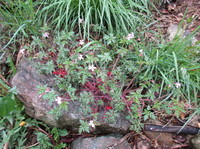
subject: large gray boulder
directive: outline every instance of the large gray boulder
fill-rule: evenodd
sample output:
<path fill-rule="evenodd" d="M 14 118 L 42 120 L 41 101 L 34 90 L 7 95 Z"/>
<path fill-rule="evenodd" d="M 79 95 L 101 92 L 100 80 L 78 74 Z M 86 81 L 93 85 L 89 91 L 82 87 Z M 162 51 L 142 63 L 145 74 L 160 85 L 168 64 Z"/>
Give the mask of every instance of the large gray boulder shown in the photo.
<path fill-rule="evenodd" d="M 18 94 L 18 98 L 24 103 L 26 112 L 28 115 L 34 118 L 42 121 L 51 126 L 53 126 L 61 128 L 69 128 L 76 131 L 79 128 L 80 124 L 80 120 L 88 120 L 88 117 L 84 115 L 83 114 L 79 109 L 81 104 L 77 101 L 70 101 L 68 105 L 68 109 L 67 110 L 63 110 L 61 116 L 57 117 L 49 112 L 50 111 L 55 107 L 58 106 L 56 102 L 53 102 L 52 105 L 50 104 L 39 95 L 37 86 L 47 85 L 50 89 L 52 88 L 54 84 L 54 80 L 52 76 L 50 75 L 46 75 L 38 73 L 36 69 L 35 70 L 34 65 L 37 65 L 37 63 L 26 58 L 22 58 L 19 63 L 17 67 L 18 72 L 16 73 L 11 82 L 13 86 L 16 86 L 16 89 Z M 110 133 L 115 132 L 126 133 L 128 130 L 130 125 L 129 121 L 125 119 L 125 115 L 121 114 L 120 114 L 114 123 L 106 123 L 102 124 L 100 123 L 97 127 L 96 125 L 95 130 L 91 129 L 95 133 Z M 60 93 L 56 91 L 56 94 L 60 95 Z"/>

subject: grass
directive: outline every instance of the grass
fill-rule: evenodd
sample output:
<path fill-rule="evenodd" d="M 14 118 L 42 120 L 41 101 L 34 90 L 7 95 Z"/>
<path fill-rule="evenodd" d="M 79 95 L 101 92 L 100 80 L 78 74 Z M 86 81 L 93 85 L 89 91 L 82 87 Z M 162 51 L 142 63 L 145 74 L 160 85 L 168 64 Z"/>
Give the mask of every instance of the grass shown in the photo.
<path fill-rule="evenodd" d="M 20 28 L 22 29 L 20 30 L 20 34 L 28 38 L 29 35 L 31 34 L 35 34 L 37 31 L 37 25 L 33 22 L 35 22 L 35 8 L 37 3 L 34 3 L 33 0 L 29 0 L 25 1 L 19 0 L 14 1 L 12 0 L 2 0 L 0 4 L 0 10 L 1 16 L 3 20 L 1 22 L 6 28 L 8 31 L 8 33 L 7 34 L 12 36 L 13 32 L 17 32 L 15 31 Z M 27 26 L 25 28 L 21 28 L 23 26 Z"/>
<path fill-rule="evenodd" d="M 82 1 L 78 0 L 67 0 L 69 1 L 61 0 L 47 0 L 43 1 L 42 8 L 38 13 L 39 18 L 43 21 L 43 24 L 48 24 L 52 26 L 57 30 L 63 29 L 69 31 L 76 29 L 83 37 L 89 37 L 92 32 L 90 31 L 93 29 L 98 33 L 104 31 L 111 33 L 118 32 L 122 32 L 123 34 L 127 34 L 129 30 L 135 31 L 139 24 L 145 23 L 143 19 L 147 19 L 151 12 L 148 9 L 148 1 L 128 0 L 123 1 L 121 0 L 86 0 Z M 82 22 L 79 20 L 83 19 Z"/>

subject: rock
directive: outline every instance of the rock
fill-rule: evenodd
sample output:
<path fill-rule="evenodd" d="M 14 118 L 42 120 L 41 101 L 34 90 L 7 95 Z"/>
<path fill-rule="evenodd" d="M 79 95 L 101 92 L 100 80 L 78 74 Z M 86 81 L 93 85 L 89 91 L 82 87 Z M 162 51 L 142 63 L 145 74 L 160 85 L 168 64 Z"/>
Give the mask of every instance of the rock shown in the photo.
<path fill-rule="evenodd" d="M 19 62 L 18 66 L 17 67 L 18 72 L 16 73 L 11 82 L 13 86 L 16 86 L 16 89 L 18 94 L 18 98 L 24 103 L 26 112 L 28 115 L 36 119 L 43 121 L 47 124 L 51 126 L 53 126 L 61 128 L 69 128 L 75 131 L 77 131 L 80 125 L 80 120 L 88 120 L 88 116 L 83 115 L 83 113 L 79 111 L 80 105 L 81 104 L 77 101 L 69 101 L 68 108 L 68 109 L 62 111 L 61 116 L 57 117 L 49 112 L 50 111 L 55 107 L 59 105 L 55 102 L 53 102 L 51 106 L 47 101 L 41 98 L 38 94 L 38 90 L 37 86 L 40 86 L 47 85 L 49 89 L 52 89 L 54 84 L 54 80 L 52 76 L 37 73 L 36 69 L 33 66 L 38 64 L 36 62 L 30 61 L 30 60 L 26 58 L 22 58 Z M 93 130 L 93 133 L 109 133 L 116 132 L 125 133 L 128 131 L 130 124 L 128 120 L 126 120 L 124 115 L 123 114 L 119 114 L 119 115 L 115 122 L 113 123 L 105 123 L 103 124 L 99 123 L 95 128 L 95 130 Z M 56 94 L 60 95 L 60 93 L 56 91 Z M 104 113 L 100 113 L 100 115 L 102 114 Z M 102 121 L 101 119 L 98 121 Z"/>
<path fill-rule="evenodd" d="M 127 141 L 126 140 L 120 143 L 120 139 L 122 138 L 122 135 L 118 134 L 109 134 L 111 135 L 104 136 L 93 138 L 79 138 L 73 141 L 71 145 L 71 149 L 131 149 L 131 147 Z"/>
<path fill-rule="evenodd" d="M 168 28 L 167 33 L 169 34 L 168 38 L 170 41 L 173 40 L 176 35 L 178 36 L 182 36 L 182 35 L 184 31 L 182 28 L 178 28 L 180 27 L 176 24 L 170 24 Z"/>
<path fill-rule="evenodd" d="M 136 143 L 136 144 L 135 148 L 140 149 L 149 149 L 154 148 L 151 143 L 145 136 L 141 135 L 137 138 Z"/>
<path fill-rule="evenodd" d="M 184 29 L 179 27 L 179 25 L 175 24 L 170 24 L 167 31 L 168 35 L 168 38 L 171 42 L 175 37 L 176 36 L 181 36 L 181 38 L 185 38 L 191 34 L 189 31 L 185 30 Z M 193 46 L 197 41 L 198 41 L 196 37 L 194 35 L 191 39 L 191 42 Z"/>
<path fill-rule="evenodd" d="M 200 135 L 198 135 L 194 136 L 193 138 L 191 138 L 190 142 L 193 147 L 193 149 L 200 149 Z"/>

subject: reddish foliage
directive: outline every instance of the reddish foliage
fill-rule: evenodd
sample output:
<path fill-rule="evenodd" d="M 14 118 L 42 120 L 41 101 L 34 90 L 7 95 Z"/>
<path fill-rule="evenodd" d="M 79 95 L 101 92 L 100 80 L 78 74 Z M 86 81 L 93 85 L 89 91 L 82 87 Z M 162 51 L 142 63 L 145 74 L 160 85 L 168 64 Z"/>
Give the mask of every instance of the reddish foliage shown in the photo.
<path fill-rule="evenodd" d="M 114 108 L 111 106 L 107 106 L 106 105 L 105 110 L 110 110 Z"/>
<path fill-rule="evenodd" d="M 53 52 L 49 52 L 48 55 L 53 57 L 57 57 L 57 54 Z"/>
<path fill-rule="evenodd" d="M 104 93 L 99 89 L 99 85 L 100 86 L 105 82 L 103 82 L 99 79 L 93 79 L 91 80 L 86 82 L 82 87 L 83 88 L 82 91 L 84 91 L 91 92 L 93 95 L 95 100 L 104 100 L 102 101 L 107 102 L 111 100 L 112 100 L 112 99 L 108 93 Z"/>
<path fill-rule="evenodd" d="M 90 79 L 83 85 L 82 86 L 80 92 L 84 91 L 89 92 L 91 92 L 94 98 L 95 102 L 99 100 L 102 100 L 104 103 L 104 105 L 96 105 L 98 106 L 93 105 L 92 110 L 91 108 L 92 112 L 92 113 L 96 113 L 103 109 L 105 110 L 109 110 L 113 108 L 114 107 L 110 106 L 110 101 L 112 100 L 111 96 L 107 93 L 105 93 L 100 90 L 100 85 L 101 87 L 104 83 L 101 79 L 97 78 L 92 78 L 94 79 Z"/>
<path fill-rule="evenodd" d="M 108 71 L 107 74 L 108 78 L 109 77 L 112 75 L 112 71 Z"/>
<path fill-rule="evenodd" d="M 59 68 L 52 72 L 53 74 L 58 75 L 63 78 L 65 77 L 66 74 L 67 76 L 67 71 L 63 68 Z"/>
<path fill-rule="evenodd" d="M 49 52 L 48 55 L 48 59 L 50 59 L 54 61 L 55 64 L 58 57 L 58 53 L 56 52 Z"/>

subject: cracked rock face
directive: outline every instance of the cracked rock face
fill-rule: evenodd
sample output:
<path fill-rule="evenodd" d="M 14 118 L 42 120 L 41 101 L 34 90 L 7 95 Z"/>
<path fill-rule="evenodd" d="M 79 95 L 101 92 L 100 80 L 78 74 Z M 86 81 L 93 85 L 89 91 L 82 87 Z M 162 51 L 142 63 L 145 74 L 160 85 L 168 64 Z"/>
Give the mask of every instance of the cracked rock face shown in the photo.
<path fill-rule="evenodd" d="M 70 101 L 68 105 L 68 109 L 62 111 L 62 112 L 61 116 L 57 117 L 49 112 L 58 104 L 54 101 L 51 106 L 47 100 L 42 99 L 38 93 L 38 89 L 37 86 L 41 86 L 46 85 L 50 88 L 54 85 L 54 81 L 53 77 L 48 75 L 40 74 L 37 71 L 33 66 L 38 64 L 37 63 L 29 60 L 30 59 L 24 58 L 22 59 L 21 59 L 17 67 L 18 72 L 16 73 L 11 82 L 13 86 L 16 86 L 16 89 L 18 94 L 18 98 L 24 103 L 26 112 L 28 115 L 34 118 L 42 121 L 51 126 L 53 126 L 63 128 L 69 128 L 75 131 L 77 131 L 80 125 L 80 120 L 88 120 L 88 116 L 83 115 L 81 111 L 80 113 L 79 107 L 80 109 L 80 103 L 77 101 Z M 93 133 L 109 133 L 116 132 L 125 133 L 127 132 L 130 125 L 129 121 L 125 119 L 125 115 L 121 114 L 116 120 L 114 123 L 106 123 L 96 126 L 95 130 L 92 130 Z M 56 91 L 56 94 L 60 95 L 62 93 L 60 93 Z"/>

